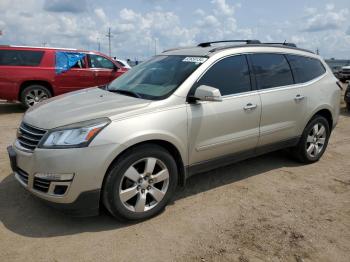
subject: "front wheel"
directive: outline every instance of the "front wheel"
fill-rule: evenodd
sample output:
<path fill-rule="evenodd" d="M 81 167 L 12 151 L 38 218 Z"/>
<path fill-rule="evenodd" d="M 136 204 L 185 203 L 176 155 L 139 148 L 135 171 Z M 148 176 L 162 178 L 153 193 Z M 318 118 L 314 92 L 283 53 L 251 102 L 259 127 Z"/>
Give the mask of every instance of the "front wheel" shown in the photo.
<path fill-rule="evenodd" d="M 23 90 L 21 94 L 21 102 L 24 107 L 27 108 L 31 107 L 38 103 L 47 99 L 51 97 L 51 93 L 50 92 L 46 87 L 39 85 L 30 85 Z"/>
<path fill-rule="evenodd" d="M 175 161 L 169 152 L 165 149 L 157 145 L 148 144 L 136 147 L 126 152 L 112 167 L 105 180 L 103 188 L 103 202 L 108 211 L 115 217 L 124 220 L 140 220 L 149 218 L 161 212 L 165 207 L 176 189 L 178 176 L 177 167 Z"/>
<path fill-rule="evenodd" d="M 330 128 L 328 122 L 324 117 L 317 115 L 311 120 L 305 128 L 303 133 L 297 146 L 292 151 L 294 156 L 300 161 L 304 163 L 312 163 L 318 161 L 322 156 L 326 149 L 330 135 Z"/>

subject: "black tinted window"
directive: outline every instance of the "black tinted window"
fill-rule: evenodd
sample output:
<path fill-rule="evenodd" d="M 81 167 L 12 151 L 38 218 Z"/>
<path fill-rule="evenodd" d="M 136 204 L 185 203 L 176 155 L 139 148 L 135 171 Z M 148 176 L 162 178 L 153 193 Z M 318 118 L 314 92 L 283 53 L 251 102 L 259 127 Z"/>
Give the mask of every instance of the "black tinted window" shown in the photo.
<path fill-rule="evenodd" d="M 311 80 L 325 73 L 326 70 L 320 61 L 316 59 L 312 58 L 294 55 L 287 55 L 287 59 L 288 59 L 292 69 L 296 84 L 297 83 L 303 83 Z"/>
<path fill-rule="evenodd" d="M 198 82 L 196 86 L 205 85 L 213 87 L 219 89 L 222 95 L 228 95 L 237 93 L 246 92 L 251 90 L 250 79 L 249 71 L 247 62 L 245 56 L 239 55 L 226 58 L 218 62 L 211 67 L 203 76 Z"/>
<path fill-rule="evenodd" d="M 282 86 L 290 85 L 294 83 L 292 73 L 289 65 L 284 55 L 276 54 L 252 54 L 251 57 L 254 72 L 256 76 L 257 85 L 259 89 L 263 89 L 275 87 Z"/>
<path fill-rule="evenodd" d="M 11 66 L 38 66 L 40 63 L 44 53 L 43 51 L 36 51 L 16 50 L 0 50 L 0 65 Z"/>

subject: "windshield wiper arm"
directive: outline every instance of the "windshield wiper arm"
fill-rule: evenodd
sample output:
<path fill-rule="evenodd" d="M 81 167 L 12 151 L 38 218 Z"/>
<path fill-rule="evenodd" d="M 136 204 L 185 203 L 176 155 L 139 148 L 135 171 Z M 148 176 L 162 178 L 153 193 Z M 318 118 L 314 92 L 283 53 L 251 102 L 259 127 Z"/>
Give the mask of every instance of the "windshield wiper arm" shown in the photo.
<path fill-rule="evenodd" d="M 108 91 L 116 93 L 118 93 L 134 97 L 138 98 L 142 98 L 141 95 L 135 92 L 131 92 L 133 91 L 119 89 L 115 90 L 109 89 Z"/>

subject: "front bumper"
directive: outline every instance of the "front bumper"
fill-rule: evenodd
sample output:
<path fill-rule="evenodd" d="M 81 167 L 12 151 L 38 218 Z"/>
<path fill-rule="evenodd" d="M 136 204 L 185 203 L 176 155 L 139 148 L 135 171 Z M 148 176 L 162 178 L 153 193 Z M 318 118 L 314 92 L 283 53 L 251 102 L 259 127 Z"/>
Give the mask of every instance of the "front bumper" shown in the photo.
<path fill-rule="evenodd" d="M 112 159 L 110 158 L 115 148 L 116 144 L 97 146 L 93 147 L 66 149 L 43 149 L 37 148 L 32 152 L 25 152 L 17 148 L 15 145 L 8 147 L 8 152 L 15 177 L 23 187 L 52 206 L 72 215 L 85 216 L 98 214 L 100 198 L 100 191 L 105 173 Z M 48 182 L 44 180 L 38 180 L 34 175 L 39 173 L 42 174 L 74 174 L 73 180 L 69 181 L 61 181 L 53 180 Z M 59 186 L 64 186 L 66 189 L 63 194 L 56 194 L 55 188 Z M 45 185 L 45 190 L 40 186 Z"/>

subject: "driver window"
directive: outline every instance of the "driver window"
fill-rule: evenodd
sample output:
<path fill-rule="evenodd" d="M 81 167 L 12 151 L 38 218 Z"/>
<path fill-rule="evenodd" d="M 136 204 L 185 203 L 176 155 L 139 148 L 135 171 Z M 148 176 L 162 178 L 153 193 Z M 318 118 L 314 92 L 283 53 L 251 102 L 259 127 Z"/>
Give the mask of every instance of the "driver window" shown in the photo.
<path fill-rule="evenodd" d="M 200 79 L 197 83 L 196 87 L 203 85 L 211 86 L 220 90 L 222 96 L 240 93 L 251 91 L 250 75 L 247 60 L 244 55 L 237 55 L 235 56 L 227 57 L 214 64 Z"/>
<path fill-rule="evenodd" d="M 114 63 L 107 59 L 107 58 L 97 55 L 90 54 L 88 57 L 89 57 L 89 63 L 91 68 L 101 68 L 110 69 L 114 69 L 115 67 Z"/>

